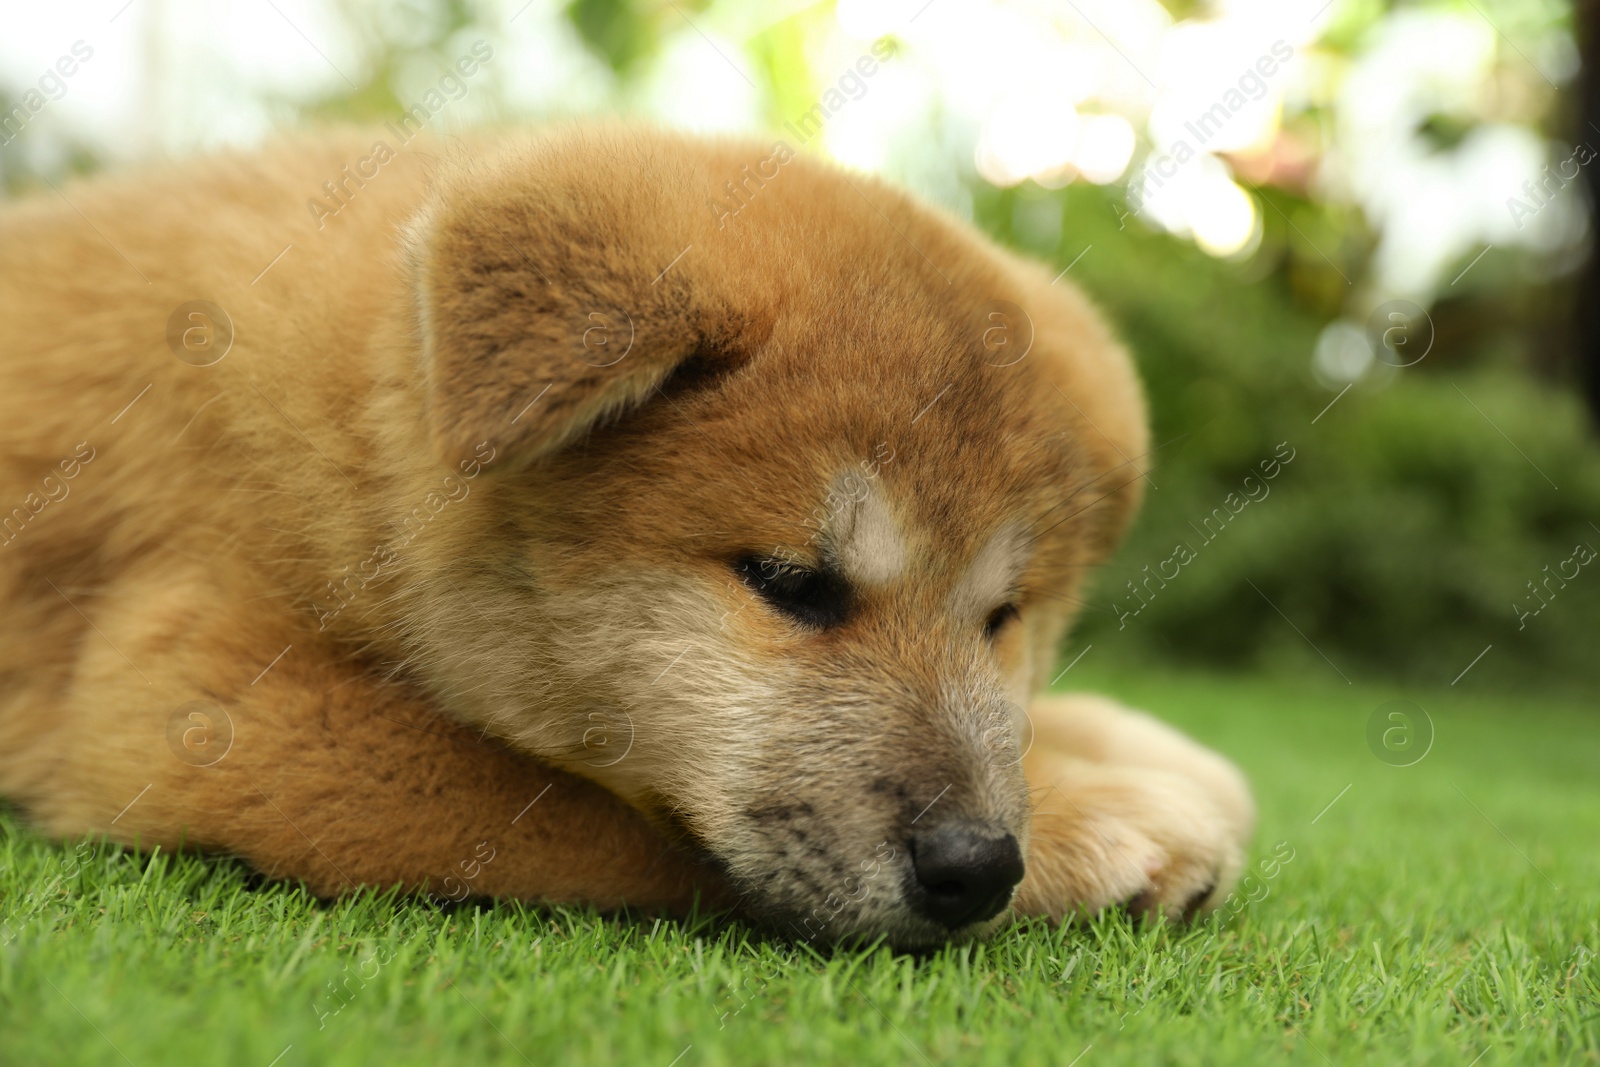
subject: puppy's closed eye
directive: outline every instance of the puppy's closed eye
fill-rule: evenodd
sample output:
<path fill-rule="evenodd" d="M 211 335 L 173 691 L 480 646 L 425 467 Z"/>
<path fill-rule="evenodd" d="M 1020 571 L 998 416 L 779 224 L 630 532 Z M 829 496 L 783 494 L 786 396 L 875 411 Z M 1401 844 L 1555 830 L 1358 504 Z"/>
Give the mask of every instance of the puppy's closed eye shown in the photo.
<path fill-rule="evenodd" d="M 842 624 L 849 616 L 851 605 L 850 588 L 842 577 L 829 571 L 812 569 L 765 557 L 746 555 L 734 561 L 733 567 L 747 586 L 769 605 L 793 620 L 809 627 L 824 629 Z"/>
<path fill-rule="evenodd" d="M 987 639 L 991 640 L 995 639 L 1008 623 L 1020 617 L 1020 611 L 1017 605 L 1013 603 L 1008 603 L 994 610 L 987 619 L 984 626 L 984 634 Z"/>

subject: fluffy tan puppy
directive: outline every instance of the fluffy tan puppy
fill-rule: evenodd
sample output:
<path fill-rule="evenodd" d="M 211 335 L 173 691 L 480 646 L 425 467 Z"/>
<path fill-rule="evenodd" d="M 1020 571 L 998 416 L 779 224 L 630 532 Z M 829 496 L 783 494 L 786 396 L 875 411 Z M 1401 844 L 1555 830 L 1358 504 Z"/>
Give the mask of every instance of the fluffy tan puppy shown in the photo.
<path fill-rule="evenodd" d="M 1059 917 L 1120 902 L 1179 918 L 1216 902 L 1238 872 L 1254 814 L 1246 785 L 1231 764 L 1150 718 L 1096 698 L 1041 698 L 1088 570 L 1110 552 L 1135 508 L 1147 442 L 1142 398 L 1128 359 L 1078 292 L 890 187 L 772 147 L 617 127 L 443 144 L 339 136 L 67 186 L 0 213 L 0 538 L 0 791 L 45 832 L 225 852 L 324 894 L 397 883 L 451 898 L 485 895 L 684 909 L 697 893 L 809 938 L 883 934 L 908 947 L 987 932 L 1010 911 Z"/>

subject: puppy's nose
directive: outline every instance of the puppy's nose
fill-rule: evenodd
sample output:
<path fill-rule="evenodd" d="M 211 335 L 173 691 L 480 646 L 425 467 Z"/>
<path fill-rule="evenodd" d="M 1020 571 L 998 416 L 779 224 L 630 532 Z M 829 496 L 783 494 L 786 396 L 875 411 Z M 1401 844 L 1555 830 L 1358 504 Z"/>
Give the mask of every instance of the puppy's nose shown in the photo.
<path fill-rule="evenodd" d="M 953 820 L 912 836 L 910 843 L 916 884 L 908 895 L 914 908 L 926 917 L 953 929 L 995 917 L 1006 905 L 1014 888 L 1020 881 L 1025 869 L 1016 837 L 988 824 Z"/>

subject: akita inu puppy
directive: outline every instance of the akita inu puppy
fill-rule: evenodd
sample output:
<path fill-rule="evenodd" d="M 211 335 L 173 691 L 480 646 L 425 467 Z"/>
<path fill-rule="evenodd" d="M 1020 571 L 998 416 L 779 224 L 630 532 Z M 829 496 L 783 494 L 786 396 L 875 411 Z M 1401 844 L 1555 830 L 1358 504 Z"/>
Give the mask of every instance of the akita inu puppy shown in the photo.
<path fill-rule="evenodd" d="M 1177 918 L 1213 904 L 1239 872 L 1254 813 L 1246 785 L 1231 764 L 1150 718 L 1096 698 L 1033 697 L 1049 680 L 1088 571 L 1110 552 L 1135 508 L 1148 447 L 1142 398 L 1129 360 L 1076 289 L 884 184 L 769 146 L 606 126 L 516 139 L 399 144 L 340 136 L 62 187 L 0 214 L 1 474 L 0 791 L 46 833 L 224 852 L 323 894 L 399 883 L 422 891 L 684 909 L 698 894 L 812 939 L 881 934 L 907 947 L 988 932 L 1007 912 L 1061 917 L 1118 903 Z"/>

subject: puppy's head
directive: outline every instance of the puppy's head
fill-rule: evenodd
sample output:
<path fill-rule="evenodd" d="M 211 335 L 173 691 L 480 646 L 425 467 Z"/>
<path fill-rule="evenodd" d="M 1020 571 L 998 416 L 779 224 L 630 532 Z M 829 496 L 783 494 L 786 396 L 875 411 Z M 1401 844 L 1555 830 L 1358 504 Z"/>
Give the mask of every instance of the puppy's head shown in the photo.
<path fill-rule="evenodd" d="M 1032 803 L 1019 762 L 1031 738 L 1025 701 L 1048 677 L 1087 570 L 1111 549 L 1134 507 L 1146 444 L 1142 401 L 1127 359 L 1076 292 L 882 184 L 798 158 L 783 145 L 707 144 L 669 136 L 615 131 L 561 135 L 446 172 L 412 234 L 428 423 L 435 454 L 452 464 L 488 441 L 496 456 L 466 519 L 430 547 L 413 625 L 436 685 L 458 710 L 532 752 L 599 781 L 715 857 L 745 894 L 747 908 L 809 938 L 883 934 L 905 946 L 981 931 L 1004 910 L 1021 875 Z"/>

